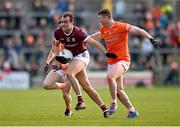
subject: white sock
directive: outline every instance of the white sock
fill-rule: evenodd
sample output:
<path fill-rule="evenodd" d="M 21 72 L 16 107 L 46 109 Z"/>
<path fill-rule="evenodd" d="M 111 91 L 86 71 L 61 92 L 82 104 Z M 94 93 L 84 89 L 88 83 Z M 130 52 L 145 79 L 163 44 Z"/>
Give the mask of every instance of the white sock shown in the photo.
<path fill-rule="evenodd" d="M 113 103 L 117 104 L 117 100 L 115 99 L 110 101 L 112 102 L 110 103 Z"/>
<path fill-rule="evenodd" d="M 133 106 L 128 109 L 130 112 L 135 112 L 135 108 Z"/>

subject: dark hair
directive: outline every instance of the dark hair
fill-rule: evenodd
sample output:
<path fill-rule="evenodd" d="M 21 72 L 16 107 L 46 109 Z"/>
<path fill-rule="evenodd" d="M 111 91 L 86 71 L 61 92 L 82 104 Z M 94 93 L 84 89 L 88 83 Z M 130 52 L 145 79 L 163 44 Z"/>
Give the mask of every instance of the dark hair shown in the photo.
<path fill-rule="evenodd" d="M 73 22 L 74 20 L 74 16 L 72 12 L 67 12 L 63 13 L 62 17 L 69 17 L 70 18 L 70 22 Z"/>
<path fill-rule="evenodd" d="M 102 9 L 97 13 L 99 17 L 99 15 L 106 16 L 111 19 L 112 18 L 112 14 L 110 10 L 108 9 Z"/>

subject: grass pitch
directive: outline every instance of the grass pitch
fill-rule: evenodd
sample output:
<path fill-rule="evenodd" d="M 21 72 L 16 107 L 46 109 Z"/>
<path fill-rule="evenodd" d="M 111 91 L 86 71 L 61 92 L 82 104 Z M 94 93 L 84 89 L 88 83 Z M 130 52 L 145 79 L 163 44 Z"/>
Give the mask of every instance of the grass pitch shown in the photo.
<path fill-rule="evenodd" d="M 73 111 L 74 113 L 72 117 L 65 117 L 64 114 L 65 106 L 64 102 L 62 98 L 62 92 L 57 90 L 53 91 L 47 91 L 43 89 L 17 90 L 0 90 L 0 125 L 33 126 L 33 125 L 44 126 L 44 125 L 51 126 L 57 125 L 58 126 L 127 126 L 125 125 L 138 126 L 138 125 L 145 126 L 149 125 L 156 126 L 163 126 L 167 125 L 171 126 L 176 125 L 180 125 L 180 87 L 173 87 L 159 88 L 153 87 L 155 88 L 127 88 L 125 89 L 135 107 L 136 107 L 140 115 L 138 118 L 132 119 L 126 119 L 127 111 L 125 107 L 118 101 L 118 108 L 117 112 L 107 119 L 103 118 L 102 112 L 94 102 L 84 93 L 83 93 L 87 107 L 87 109 L 82 111 Z M 109 92 L 107 88 L 98 88 L 97 90 L 102 98 L 106 104 L 109 104 L 110 98 Z M 76 99 L 73 91 L 72 90 L 73 102 L 73 107 L 75 107 Z"/>

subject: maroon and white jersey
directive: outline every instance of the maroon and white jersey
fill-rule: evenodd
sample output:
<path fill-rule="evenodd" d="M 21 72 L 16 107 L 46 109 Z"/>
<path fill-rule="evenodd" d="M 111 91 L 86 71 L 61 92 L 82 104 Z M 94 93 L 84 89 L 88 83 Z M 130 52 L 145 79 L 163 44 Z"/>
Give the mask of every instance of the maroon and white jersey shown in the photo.
<path fill-rule="evenodd" d="M 65 48 L 70 50 L 73 54 L 73 56 L 75 56 L 83 52 L 87 49 L 86 47 L 85 40 L 88 36 L 87 34 L 82 31 L 83 30 L 77 27 L 75 25 L 72 30 L 69 34 L 64 33 L 62 29 L 60 28 L 62 27 L 57 28 L 54 33 L 54 36 L 56 40 L 61 42 L 62 43 L 63 43 Z"/>

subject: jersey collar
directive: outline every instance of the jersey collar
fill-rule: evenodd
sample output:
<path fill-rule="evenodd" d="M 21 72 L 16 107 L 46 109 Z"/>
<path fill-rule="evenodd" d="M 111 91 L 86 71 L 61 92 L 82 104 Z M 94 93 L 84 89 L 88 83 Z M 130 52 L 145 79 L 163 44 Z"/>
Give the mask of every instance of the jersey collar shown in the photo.
<path fill-rule="evenodd" d="M 67 36 L 69 36 L 73 31 L 73 27 L 72 25 L 71 31 L 69 33 L 65 33 L 63 30 L 63 33 Z"/>
<path fill-rule="evenodd" d="M 112 26 L 111 25 L 110 29 L 113 28 L 113 27 L 115 23 L 115 21 L 113 19 Z"/>

